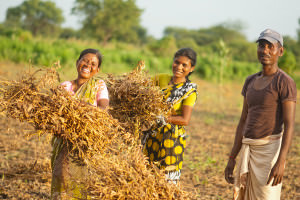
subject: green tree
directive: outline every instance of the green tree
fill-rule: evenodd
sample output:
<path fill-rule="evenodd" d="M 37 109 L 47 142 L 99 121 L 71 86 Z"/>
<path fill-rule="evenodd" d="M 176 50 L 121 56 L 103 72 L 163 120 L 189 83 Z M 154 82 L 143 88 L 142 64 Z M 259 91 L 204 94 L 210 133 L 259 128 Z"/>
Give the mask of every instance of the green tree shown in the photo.
<path fill-rule="evenodd" d="M 290 74 L 295 70 L 296 66 L 296 59 L 294 55 L 291 51 L 287 50 L 286 50 L 281 58 L 280 58 L 278 63 L 279 67 L 287 73 Z"/>
<path fill-rule="evenodd" d="M 80 38 L 80 34 L 79 31 L 75 30 L 72 28 L 65 28 L 61 29 L 61 34 L 60 32 L 59 38 L 65 39 L 76 38 Z"/>
<path fill-rule="evenodd" d="M 300 45 L 300 17 L 298 20 L 299 28 L 297 30 L 297 36 L 298 42 Z"/>
<path fill-rule="evenodd" d="M 73 14 L 81 14 L 83 18 L 82 19 L 82 31 L 86 32 L 90 36 L 94 37 L 101 41 L 105 44 L 107 42 L 112 40 L 116 40 L 128 42 L 135 42 L 142 38 L 145 39 L 144 29 L 141 29 L 140 22 L 140 18 L 142 10 L 137 7 L 134 0 L 76 0 L 75 5 L 72 10 Z"/>
<path fill-rule="evenodd" d="M 73 8 L 72 9 L 72 14 L 75 15 L 79 16 L 81 19 L 81 23 L 82 27 L 80 31 L 82 37 L 93 37 L 94 35 L 94 30 L 96 30 L 98 25 L 91 23 L 95 18 L 97 14 L 102 7 L 102 2 L 98 0 L 76 0 Z"/>
<path fill-rule="evenodd" d="M 26 0 L 21 5 L 14 7 L 8 8 L 6 14 L 6 18 L 4 23 L 7 27 L 16 28 L 22 28 L 30 31 L 34 35 L 42 34 L 45 35 L 57 35 L 59 32 L 61 24 L 64 20 L 61 9 L 56 7 L 55 3 L 50 1 L 32 0 Z"/>
<path fill-rule="evenodd" d="M 176 42 L 175 38 L 172 36 L 166 36 L 168 37 L 163 37 L 163 38 L 152 43 L 148 45 L 149 49 L 157 56 L 164 56 L 166 57 L 171 56 L 175 53 L 177 49 Z"/>
<path fill-rule="evenodd" d="M 218 52 L 220 47 L 219 43 L 220 39 L 225 43 L 229 49 L 231 49 L 230 53 L 233 58 L 238 61 L 243 61 L 252 62 L 257 60 L 256 55 L 256 45 L 247 41 L 246 37 L 240 32 L 243 28 L 241 22 L 237 22 L 233 23 L 226 23 L 215 26 L 208 28 L 202 28 L 198 30 L 190 30 L 182 28 L 174 27 L 167 27 L 164 32 L 164 36 L 173 36 L 176 40 L 177 46 L 184 46 L 185 40 L 189 45 L 193 41 L 199 48 L 195 48 L 199 54 L 210 54 L 214 52 Z"/>
<path fill-rule="evenodd" d="M 300 69 L 300 42 L 294 39 L 289 36 L 284 36 L 283 38 L 284 42 L 284 46 L 285 50 L 290 51 L 291 51 L 296 59 L 296 68 Z"/>

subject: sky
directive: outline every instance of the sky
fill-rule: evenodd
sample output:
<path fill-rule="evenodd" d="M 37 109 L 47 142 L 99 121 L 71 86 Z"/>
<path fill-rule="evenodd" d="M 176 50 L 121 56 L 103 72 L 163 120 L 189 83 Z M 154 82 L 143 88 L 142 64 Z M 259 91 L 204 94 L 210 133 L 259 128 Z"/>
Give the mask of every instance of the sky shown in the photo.
<path fill-rule="evenodd" d="M 255 41 L 260 32 L 267 28 L 274 29 L 283 35 L 287 35 L 297 40 L 296 31 L 300 26 L 297 21 L 300 17 L 300 0 L 213 0 L 136 0 L 136 3 L 139 8 L 143 9 L 143 13 L 141 17 L 141 25 L 147 29 L 148 34 L 153 36 L 158 39 L 162 37 L 164 29 L 169 26 L 197 30 L 201 28 L 206 28 L 226 22 L 232 23 L 237 22 L 242 22 L 244 26 L 243 32 L 249 41 Z M 71 9 L 75 0 L 52 0 L 58 7 L 62 9 L 65 17 L 64 27 L 71 27 L 76 29 L 81 26 L 76 16 L 71 15 Z M 25 0 L 0 0 L 1 4 L 0 11 L 0 22 L 4 21 L 7 8 L 20 5 Z"/>

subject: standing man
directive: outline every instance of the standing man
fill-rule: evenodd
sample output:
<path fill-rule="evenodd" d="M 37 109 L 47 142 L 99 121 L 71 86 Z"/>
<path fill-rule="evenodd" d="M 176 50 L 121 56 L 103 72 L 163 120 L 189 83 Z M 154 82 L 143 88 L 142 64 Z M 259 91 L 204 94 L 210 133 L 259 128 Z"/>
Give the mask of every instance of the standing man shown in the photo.
<path fill-rule="evenodd" d="M 234 142 L 225 171 L 225 178 L 228 183 L 234 184 L 234 199 L 245 200 L 279 200 L 280 196 L 283 176 L 287 154 L 290 146 L 294 129 L 297 90 L 295 83 L 291 77 L 290 77 L 278 67 L 278 58 L 283 55 L 283 39 L 281 35 L 275 31 L 270 29 L 265 29 L 260 35 L 257 41 L 257 53 L 258 59 L 262 65 L 262 70 L 248 77 L 245 82 L 242 91 L 244 98 L 243 108 L 240 120 L 237 128 Z M 236 163 L 235 159 L 240 151 L 240 160 L 236 168 L 235 176 L 233 176 L 233 171 Z"/>

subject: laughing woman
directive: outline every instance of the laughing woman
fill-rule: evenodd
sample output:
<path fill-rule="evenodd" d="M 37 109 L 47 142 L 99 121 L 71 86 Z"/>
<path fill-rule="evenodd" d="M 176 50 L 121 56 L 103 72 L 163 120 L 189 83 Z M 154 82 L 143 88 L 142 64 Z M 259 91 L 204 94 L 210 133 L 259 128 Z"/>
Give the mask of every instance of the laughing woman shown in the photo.
<path fill-rule="evenodd" d="M 172 66 L 173 76 L 169 75 L 158 75 L 155 79 L 156 84 L 161 87 L 164 94 L 165 101 L 172 103 L 173 114 L 165 120 L 166 122 L 158 128 L 152 129 L 146 132 L 147 138 L 144 147 L 144 154 L 149 157 L 150 161 L 159 163 L 159 168 L 166 170 L 166 179 L 170 182 L 177 183 L 180 179 L 184 150 L 186 146 L 186 139 L 185 126 L 189 123 L 194 105 L 197 98 L 197 86 L 189 80 L 189 76 L 194 70 L 196 63 L 196 53 L 190 48 L 182 48 L 175 53 Z"/>
<path fill-rule="evenodd" d="M 83 185 L 76 183 L 76 180 L 84 180 L 87 174 L 87 169 L 85 165 L 82 161 L 75 158 L 69 152 L 66 143 L 64 143 L 63 139 L 59 137 L 54 137 L 53 142 L 53 152 L 51 160 L 52 170 L 51 199 L 55 200 L 58 199 L 87 199 L 87 195 Z M 81 53 L 76 63 L 76 66 L 78 74 L 77 79 L 63 82 L 62 85 L 72 96 L 81 101 L 100 108 L 104 109 L 109 105 L 108 92 L 104 81 L 95 79 L 94 76 L 99 72 L 102 61 L 102 56 L 98 50 L 94 49 L 84 49 Z"/>

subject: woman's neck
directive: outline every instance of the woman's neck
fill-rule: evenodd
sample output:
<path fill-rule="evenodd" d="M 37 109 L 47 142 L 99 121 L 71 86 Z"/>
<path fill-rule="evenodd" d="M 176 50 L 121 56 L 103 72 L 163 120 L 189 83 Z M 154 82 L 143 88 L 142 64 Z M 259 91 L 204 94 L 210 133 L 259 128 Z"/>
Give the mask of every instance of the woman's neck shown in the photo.
<path fill-rule="evenodd" d="M 76 85 L 79 87 L 84 84 L 84 83 L 88 81 L 88 79 L 77 78 L 75 81 Z"/>
<path fill-rule="evenodd" d="M 73 83 L 73 89 L 75 93 L 84 83 L 88 81 L 88 79 L 78 78 L 74 80 Z"/>
<path fill-rule="evenodd" d="M 173 76 L 171 80 L 171 81 L 173 84 L 177 84 L 181 83 L 186 82 L 186 78 L 185 77 L 181 78 L 177 78 Z"/>

